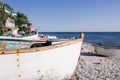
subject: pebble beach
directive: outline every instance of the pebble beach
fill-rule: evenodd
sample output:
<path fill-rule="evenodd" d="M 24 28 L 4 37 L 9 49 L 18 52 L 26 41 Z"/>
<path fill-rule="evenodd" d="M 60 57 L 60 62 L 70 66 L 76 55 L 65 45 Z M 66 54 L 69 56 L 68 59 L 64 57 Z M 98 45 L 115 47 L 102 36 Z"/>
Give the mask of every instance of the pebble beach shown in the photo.
<path fill-rule="evenodd" d="M 94 46 L 93 45 L 88 43 L 84 43 L 82 47 L 81 56 L 81 61 L 79 61 L 75 71 L 71 78 L 68 80 L 120 80 L 120 58 L 119 56 L 109 57 L 101 56 L 96 54 L 94 50 Z"/>

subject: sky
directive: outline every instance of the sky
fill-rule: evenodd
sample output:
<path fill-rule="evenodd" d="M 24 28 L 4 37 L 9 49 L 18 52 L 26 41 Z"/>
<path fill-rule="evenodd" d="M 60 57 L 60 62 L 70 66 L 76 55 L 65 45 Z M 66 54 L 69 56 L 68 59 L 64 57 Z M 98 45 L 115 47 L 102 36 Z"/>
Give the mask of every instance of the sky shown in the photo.
<path fill-rule="evenodd" d="M 111 31 L 114 32 L 119 32 L 120 30 L 120 0 L 1 0 L 4 1 L 6 3 L 8 3 L 13 8 L 15 12 L 19 11 L 25 13 L 32 24 L 34 28 L 41 32 L 107 32 Z"/>

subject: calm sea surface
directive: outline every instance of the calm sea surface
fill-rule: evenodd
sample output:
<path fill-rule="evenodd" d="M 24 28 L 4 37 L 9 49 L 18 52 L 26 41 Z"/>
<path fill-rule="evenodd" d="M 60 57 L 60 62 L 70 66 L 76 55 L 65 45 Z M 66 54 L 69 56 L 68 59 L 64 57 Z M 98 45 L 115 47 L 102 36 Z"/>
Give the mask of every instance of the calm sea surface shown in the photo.
<path fill-rule="evenodd" d="M 88 42 L 89 43 L 102 45 L 111 46 L 116 46 L 120 47 L 120 32 L 85 32 L 85 37 L 84 42 Z M 71 38 L 76 37 L 74 38 L 79 38 L 79 36 L 80 32 L 39 32 L 39 34 L 47 34 L 53 36 L 57 36 L 59 38 L 69 38 L 67 39 Z"/>

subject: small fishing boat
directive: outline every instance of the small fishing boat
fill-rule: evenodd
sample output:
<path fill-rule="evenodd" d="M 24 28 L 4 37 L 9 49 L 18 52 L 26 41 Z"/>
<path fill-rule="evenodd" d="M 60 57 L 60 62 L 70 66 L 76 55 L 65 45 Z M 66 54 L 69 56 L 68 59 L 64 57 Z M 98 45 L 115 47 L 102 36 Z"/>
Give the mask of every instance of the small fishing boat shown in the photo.
<path fill-rule="evenodd" d="M 17 37 L 5 36 L 0 36 L 0 38 L 13 39 L 17 39 L 30 40 L 52 40 L 59 39 L 55 36 L 54 36 L 46 35 L 48 36 L 40 34 L 36 33 L 38 34 L 25 34 L 22 36 Z M 46 37 L 48 38 L 45 38 Z"/>
<path fill-rule="evenodd" d="M 47 46 L 41 47 L 26 48 L 22 49 L 16 49 L 6 50 L 5 47 L 5 43 L 3 46 L 4 48 L 0 49 L 0 80 L 60 80 L 66 77 L 68 78 L 71 76 L 75 69 L 78 61 L 79 55 L 80 57 L 81 46 L 83 42 L 84 34 L 81 34 L 81 38 L 79 39 L 74 39 L 60 43 Z"/>
<path fill-rule="evenodd" d="M 31 35 L 25 35 L 21 37 L 19 37 L 20 39 L 29 40 L 39 40 L 39 36 L 38 33 L 36 34 L 31 34 L 33 35 L 29 34 Z"/>
<path fill-rule="evenodd" d="M 107 56 L 120 56 L 120 48 L 116 47 L 112 47 L 108 46 L 97 45 L 96 47 L 95 45 L 95 52 L 100 55 Z"/>
<path fill-rule="evenodd" d="M 30 34 L 29 35 L 19 36 L 21 37 L 16 37 L 4 36 L 0 36 L 0 38 L 9 39 L 17 39 L 30 40 L 40 40 L 38 34 L 32 34 L 34 35 Z"/>

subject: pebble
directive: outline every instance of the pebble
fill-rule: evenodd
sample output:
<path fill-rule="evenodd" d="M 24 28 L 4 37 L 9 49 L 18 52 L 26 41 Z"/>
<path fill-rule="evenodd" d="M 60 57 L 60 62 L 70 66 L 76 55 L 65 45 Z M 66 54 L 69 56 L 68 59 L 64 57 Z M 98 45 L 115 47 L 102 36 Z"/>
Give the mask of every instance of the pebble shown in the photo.
<path fill-rule="evenodd" d="M 96 54 L 95 55 L 94 46 L 89 44 L 84 43 L 83 45 L 83 49 L 81 53 L 81 58 L 83 59 L 82 62 L 79 63 L 78 61 L 78 63 L 75 71 L 71 78 L 68 80 L 120 80 L 120 57 L 106 57 L 100 56 Z"/>

